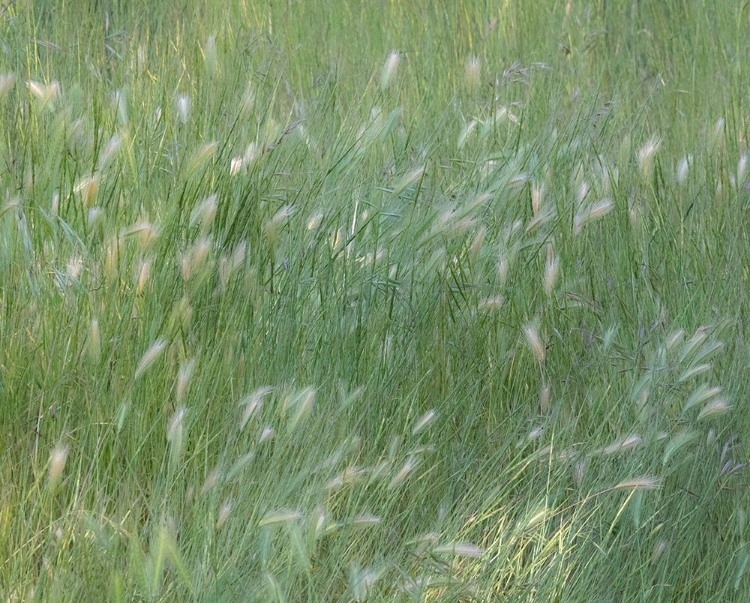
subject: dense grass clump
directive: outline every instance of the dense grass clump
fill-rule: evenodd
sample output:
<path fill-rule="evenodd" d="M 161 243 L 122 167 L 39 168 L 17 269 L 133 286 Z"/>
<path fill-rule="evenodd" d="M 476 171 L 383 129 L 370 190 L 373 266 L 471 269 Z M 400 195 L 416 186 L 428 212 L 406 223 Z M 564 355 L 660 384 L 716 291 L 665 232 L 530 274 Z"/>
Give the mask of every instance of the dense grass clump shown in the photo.
<path fill-rule="evenodd" d="M 750 12 L 745 4 L 692 1 L 434 2 L 424 0 L 377 2 L 19 2 L 0 7 L 0 426 L 0 595 L 6 601 L 749 601 L 747 450 L 750 416 L 744 397 L 748 386 L 748 172 Z"/>

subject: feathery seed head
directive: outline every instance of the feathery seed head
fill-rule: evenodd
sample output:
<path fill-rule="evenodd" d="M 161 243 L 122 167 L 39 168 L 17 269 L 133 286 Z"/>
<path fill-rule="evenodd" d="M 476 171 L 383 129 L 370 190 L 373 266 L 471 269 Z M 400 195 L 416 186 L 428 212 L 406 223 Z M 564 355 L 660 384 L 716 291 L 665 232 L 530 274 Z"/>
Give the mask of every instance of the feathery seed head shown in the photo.
<path fill-rule="evenodd" d="M 544 184 L 534 184 L 531 189 L 532 211 L 532 215 L 535 217 L 539 216 L 543 201 L 544 194 L 545 190 Z"/>
<path fill-rule="evenodd" d="M 101 339 L 98 319 L 94 318 L 91 323 L 87 340 L 86 341 L 86 350 L 89 360 L 94 364 L 98 364 L 101 356 Z"/>
<path fill-rule="evenodd" d="M 0 74 L 0 98 L 5 97 L 10 90 L 15 84 L 15 74 L 11 72 L 11 73 Z"/>
<path fill-rule="evenodd" d="M 236 176 L 240 171 L 243 166 L 243 157 L 232 157 L 230 164 L 230 176 Z"/>
<path fill-rule="evenodd" d="M 216 37 L 212 35 L 208 37 L 204 50 L 205 67 L 210 75 L 215 75 L 218 68 L 218 56 L 215 38 Z"/>
<path fill-rule="evenodd" d="M 81 178 L 74 188 L 74 191 L 80 195 L 83 204 L 87 209 L 93 206 L 98 192 L 101 181 L 101 175 L 97 172 L 90 176 Z"/>
<path fill-rule="evenodd" d="M 688 154 L 688 156 L 681 158 L 678 163 L 676 175 L 676 180 L 678 184 L 683 185 L 687 180 L 689 173 L 689 169 L 692 162 L 692 156 Z"/>
<path fill-rule="evenodd" d="M 226 500 L 221 506 L 217 518 L 216 526 L 217 530 L 220 530 L 226 522 L 230 515 L 233 509 L 233 504 L 231 500 Z"/>
<path fill-rule="evenodd" d="M 381 91 L 388 89 L 394 77 L 400 62 L 400 54 L 396 51 L 389 54 L 382 69 L 380 87 Z"/>
<path fill-rule="evenodd" d="M 136 380 L 146 372 L 159 358 L 166 348 L 167 342 L 161 338 L 152 344 L 142 357 L 136 369 L 134 379 Z"/>
<path fill-rule="evenodd" d="M 190 215 L 190 226 L 194 228 L 200 221 L 201 233 L 205 235 L 213 222 L 217 212 L 218 206 L 218 196 L 214 193 L 195 206 Z"/>
<path fill-rule="evenodd" d="M 118 115 L 118 120 L 121 126 L 128 123 L 128 116 L 127 99 L 125 93 L 121 90 L 114 91 L 112 96 L 115 109 Z"/>
<path fill-rule="evenodd" d="M 552 244 L 548 244 L 547 249 L 547 256 L 545 265 L 544 282 L 544 290 L 546 295 L 550 296 L 554 288 L 559 269 L 559 260 L 557 256 L 555 256 Z"/>
<path fill-rule="evenodd" d="M 697 416 L 698 421 L 715 416 L 724 414 L 731 410 L 731 407 L 724 398 L 718 398 L 706 404 Z"/>
<path fill-rule="evenodd" d="M 658 135 L 654 134 L 648 140 L 639 150 L 637 157 L 639 167 L 645 179 L 649 179 L 651 173 L 653 164 L 653 159 L 655 154 L 661 145 L 661 139 Z"/>
<path fill-rule="evenodd" d="M 655 490 L 661 488 L 661 481 L 659 478 L 648 476 L 636 478 L 623 481 L 614 486 L 614 489 L 650 490 Z"/>
<path fill-rule="evenodd" d="M 108 165 L 118 152 L 123 142 L 121 135 L 115 134 L 110 139 L 100 153 L 98 165 L 100 170 L 104 169 Z"/>
<path fill-rule="evenodd" d="M 45 84 L 31 80 L 26 82 L 28 88 L 32 95 L 38 99 L 42 108 L 47 106 L 51 106 L 52 101 L 60 94 L 60 87 L 58 81 L 53 81 L 49 84 Z"/>
<path fill-rule="evenodd" d="M 183 440 L 183 434 L 185 411 L 185 407 L 179 407 L 173 414 L 168 423 L 167 430 L 167 440 L 170 446 L 170 455 L 172 466 L 176 467 L 182 452 Z"/>
<path fill-rule="evenodd" d="M 437 418 L 437 414 L 434 410 L 430 410 L 420 417 L 412 431 L 412 435 L 416 435 L 423 430 Z"/>
<path fill-rule="evenodd" d="M 196 357 L 194 357 L 182 363 L 181 363 L 178 374 L 176 389 L 176 403 L 181 405 L 184 400 L 188 385 L 194 371 L 197 361 Z"/>
<path fill-rule="evenodd" d="M 136 281 L 136 294 L 139 295 L 144 291 L 145 287 L 148 282 L 150 276 L 151 270 L 151 264 L 150 260 L 145 259 L 140 262 L 137 268 Z"/>
<path fill-rule="evenodd" d="M 540 363 L 544 363 L 546 354 L 546 349 L 538 330 L 538 326 L 532 322 L 523 327 L 523 331 L 528 345 L 534 356 Z"/>
<path fill-rule="evenodd" d="M 191 106 L 191 102 L 189 96 L 185 95 L 180 95 L 176 98 L 175 103 L 176 109 L 179 120 L 184 124 L 188 121 L 190 113 Z"/>
<path fill-rule="evenodd" d="M 470 56 L 466 62 L 466 79 L 468 84 L 472 87 L 479 87 L 481 76 L 481 64 L 479 58 L 475 56 Z"/>
<path fill-rule="evenodd" d="M 65 467 L 69 452 L 69 448 L 66 444 L 58 443 L 52 451 L 50 457 L 48 471 L 48 484 L 51 489 L 55 488 L 59 482 Z"/>

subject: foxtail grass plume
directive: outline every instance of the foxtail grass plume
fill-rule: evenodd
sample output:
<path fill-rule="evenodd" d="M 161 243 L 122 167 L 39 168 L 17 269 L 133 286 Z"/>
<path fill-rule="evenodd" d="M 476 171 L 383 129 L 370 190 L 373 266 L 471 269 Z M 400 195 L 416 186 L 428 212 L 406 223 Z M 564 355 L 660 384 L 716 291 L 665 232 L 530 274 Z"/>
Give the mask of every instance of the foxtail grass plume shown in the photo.
<path fill-rule="evenodd" d="M 218 65 L 218 56 L 215 38 L 215 36 L 211 35 L 207 39 L 204 51 L 205 64 L 207 71 L 210 75 L 214 75 L 217 73 Z"/>
<path fill-rule="evenodd" d="M 81 178 L 74 188 L 74 191 L 79 194 L 84 207 L 89 208 L 94 205 L 101 182 L 101 176 L 98 172 L 88 176 Z"/>
<path fill-rule="evenodd" d="M 437 417 L 437 414 L 434 410 L 430 410 L 420 417 L 412 431 L 412 435 L 416 435 L 422 431 L 434 421 Z"/>
<path fill-rule="evenodd" d="M 173 414 L 168 423 L 167 430 L 167 438 L 170 448 L 170 459 L 172 467 L 176 467 L 181 456 L 183 444 L 183 435 L 185 414 L 186 412 L 184 407 L 179 407 Z"/>
<path fill-rule="evenodd" d="M 544 277 L 544 291 L 547 296 L 551 296 L 552 292 L 553 292 L 559 270 L 559 258 L 554 253 L 552 245 L 548 244 L 546 257 Z"/>
<path fill-rule="evenodd" d="M 167 342 L 164 340 L 158 340 L 153 344 L 152 344 L 142 357 L 136 369 L 134 378 L 136 380 L 146 372 L 159 358 L 166 348 Z"/>
<path fill-rule="evenodd" d="M 213 141 L 203 145 L 195 151 L 188 161 L 186 167 L 186 171 L 189 177 L 201 171 L 216 154 L 218 147 L 218 142 Z"/>
<path fill-rule="evenodd" d="M 689 169 L 692 162 L 692 156 L 689 155 L 680 159 L 677 166 L 676 177 L 677 184 L 684 185 L 688 178 L 689 173 Z"/>
<path fill-rule="evenodd" d="M 277 510 L 268 513 L 259 521 L 258 526 L 261 527 L 275 524 L 296 522 L 303 517 L 302 513 L 296 510 Z"/>
<path fill-rule="evenodd" d="M 532 214 L 535 218 L 539 216 L 542 207 L 545 189 L 544 185 L 534 184 L 531 188 Z"/>
<path fill-rule="evenodd" d="M 0 74 L 0 98 L 5 97 L 15 84 L 15 74 L 11 72 L 11 73 Z"/>
<path fill-rule="evenodd" d="M 658 135 L 654 134 L 648 140 L 639 150 L 637 156 L 639 167 L 644 178 L 648 179 L 651 175 L 653 164 L 653 159 L 661 144 L 661 139 Z"/>
<path fill-rule="evenodd" d="M 243 166 L 243 157 L 233 157 L 230 162 L 230 175 L 235 176 L 239 174 Z"/>
<path fill-rule="evenodd" d="M 176 394 L 175 396 L 177 404 L 181 404 L 184 401 L 188 386 L 197 362 L 197 358 L 194 357 L 181 363 L 178 373 L 176 389 Z"/>
<path fill-rule="evenodd" d="M 728 404 L 724 398 L 718 398 L 706 404 L 697 416 L 698 421 L 712 417 L 724 414 L 730 411 L 732 407 Z"/>
<path fill-rule="evenodd" d="M 481 76 L 481 64 L 479 58 L 475 56 L 467 58 L 466 65 L 466 78 L 468 85 L 474 88 L 479 87 Z"/>
<path fill-rule="evenodd" d="M 32 80 L 28 80 L 26 83 L 28 88 L 32 95 L 38 99 L 41 106 L 43 108 L 51 105 L 52 101 L 59 95 L 60 91 L 59 83 L 57 81 L 53 81 L 49 84 L 45 84 Z"/>
<path fill-rule="evenodd" d="M 217 530 L 220 530 L 226 522 L 230 515 L 233 509 L 233 502 L 230 500 L 226 500 L 221 506 L 217 517 L 216 526 Z"/>
<path fill-rule="evenodd" d="M 136 281 L 136 294 L 140 295 L 144 290 L 149 280 L 150 275 L 151 271 L 151 261 L 144 258 L 140 263 L 137 268 Z"/>
<path fill-rule="evenodd" d="M 412 473 L 418 464 L 418 460 L 414 457 L 410 457 L 391 480 L 388 486 L 389 490 L 395 489 L 403 483 Z"/>
<path fill-rule="evenodd" d="M 183 278 L 186 282 L 201 271 L 211 250 L 211 243 L 206 237 L 202 237 L 197 241 L 187 250 L 182 254 L 181 259 L 182 274 Z"/>
<path fill-rule="evenodd" d="M 58 443 L 52 451 L 50 457 L 48 469 L 48 484 L 51 489 L 53 489 L 58 485 L 66 464 L 69 452 L 69 448 L 66 444 Z"/>
<path fill-rule="evenodd" d="M 547 414 L 550 409 L 550 399 L 551 389 L 547 384 L 540 389 L 539 397 L 540 409 L 542 414 Z"/>
<path fill-rule="evenodd" d="M 101 355 L 101 337 L 98 319 L 94 318 L 91 322 L 88 337 L 86 341 L 86 351 L 89 359 L 94 365 L 99 363 Z"/>
<path fill-rule="evenodd" d="M 116 90 L 113 94 L 113 101 L 118 117 L 119 124 L 123 126 L 128 123 L 129 119 L 126 94 L 121 90 Z"/>
<path fill-rule="evenodd" d="M 748 154 L 743 154 L 738 161 L 737 170 L 737 177 L 736 182 L 739 187 L 745 180 L 747 176 L 748 170 Z"/>
<path fill-rule="evenodd" d="M 382 92 L 389 88 L 398 68 L 400 61 L 400 54 L 396 51 L 389 54 L 382 69 L 381 75 L 380 88 Z"/>
<path fill-rule="evenodd" d="M 432 549 L 432 553 L 440 555 L 441 554 L 454 555 L 458 557 L 474 558 L 477 559 L 482 557 L 484 553 L 484 550 L 478 546 L 470 543 L 450 543 L 452 544 L 440 545 Z"/>
<path fill-rule="evenodd" d="M 205 235 L 213 222 L 218 209 L 218 196 L 214 193 L 196 205 L 190 215 L 190 219 L 189 223 L 192 228 L 200 223 L 201 233 Z"/>
<path fill-rule="evenodd" d="M 573 230 L 573 234 L 576 235 L 580 234 L 585 225 L 600 219 L 609 213 L 614 207 L 614 203 L 611 199 L 605 198 L 582 212 L 574 216 Z"/>
<path fill-rule="evenodd" d="M 104 169 L 112 160 L 115 157 L 121 146 L 123 141 L 121 136 L 115 133 L 109 140 L 100 153 L 98 165 L 100 170 Z"/>
<path fill-rule="evenodd" d="M 614 489 L 646 490 L 655 490 L 661 488 L 661 480 L 657 477 L 646 476 L 623 481 L 615 485 Z"/>
<path fill-rule="evenodd" d="M 523 332 L 530 350 L 534 356 L 540 363 L 544 364 L 546 353 L 546 349 L 539 332 L 538 327 L 534 324 L 530 323 L 523 327 Z"/>
<path fill-rule="evenodd" d="M 180 121 L 184 124 L 186 124 L 188 120 L 190 115 L 191 103 L 190 98 L 186 95 L 179 95 L 175 101 L 175 105 L 178 117 Z"/>

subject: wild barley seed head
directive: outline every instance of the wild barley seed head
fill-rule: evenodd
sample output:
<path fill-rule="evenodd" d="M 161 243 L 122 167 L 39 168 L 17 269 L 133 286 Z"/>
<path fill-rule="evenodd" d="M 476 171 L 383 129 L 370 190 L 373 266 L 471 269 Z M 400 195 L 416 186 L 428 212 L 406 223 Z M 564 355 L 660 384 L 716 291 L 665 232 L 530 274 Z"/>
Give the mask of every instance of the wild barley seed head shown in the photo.
<path fill-rule="evenodd" d="M 468 84 L 472 87 L 479 87 L 481 76 L 481 64 L 479 58 L 475 56 L 470 56 L 466 62 L 466 79 Z"/>
<path fill-rule="evenodd" d="M 179 120 L 184 124 L 186 124 L 189 118 L 191 106 L 190 98 L 186 95 L 179 95 L 176 99 L 175 104 Z"/>
<path fill-rule="evenodd" d="M 89 359 L 95 364 L 99 362 L 101 354 L 101 339 L 98 319 L 94 318 L 91 323 L 86 344 L 86 349 Z"/>
<path fill-rule="evenodd" d="M 726 413 L 733 408 L 728 404 L 726 400 L 722 398 L 718 398 L 706 404 L 697 416 L 697 421 Z"/>
<path fill-rule="evenodd" d="M 220 507 L 217 519 L 216 526 L 217 530 L 220 530 L 226 522 L 230 515 L 233 509 L 233 504 L 231 500 L 227 500 Z"/>
<path fill-rule="evenodd" d="M 208 37 L 204 50 L 204 58 L 207 71 L 212 75 L 216 74 L 218 67 L 218 56 L 215 38 L 216 37 L 212 35 Z"/>
<path fill-rule="evenodd" d="M 692 156 L 688 156 L 680 159 L 678 163 L 676 174 L 676 180 L 678 184 L 683 185 L 687 180 L 689 172 L 690 165 L 692 162 Z"/>
<path fill-rule="evenodd" d="M 74 191 L 80 194 L 83 205 L 87 208 L 90 208 L 94 204 L 99 188 L 101 181 L 101 176 L 98 172 L 83 178 L 76 184 Z"/>
<path fill-rule="evenodd" d="M 534 184 L 531 189 L 532 215 L 536 218 L 539 214 L 542 206 L 544 195 L 545 188 L 543 184 Z"/>
<path fill-rule="evenodd" d="M 1 75 L 0 76 L 0 99 L 6 96 L 15 83 L 15 73 L 6 73 Z"/>
<path fill-rule="evenodd" d="M 653 134 L 639 150 L 637 156 L 638 164 L 643 176 L 647 178 L 650 176 L 653 163 L 653 159 L 661 144 L 661 139 L 657 134 Z"/>
<path fill-rule="evenodd" d="M 661 488 L 661 480 L 658 478 L 650 476 L 645 476 L 643 477 L 635 478 L 623 481 L 614 486 L 614 489 L 623 489 L 646 490 L 653 490 Z"/>
<path fill-rule="evenodd" d="M 423 430 L 434 421 L 437 417 L 437 413 L 431 409 L 421 416 L 415 425 L 412 431 L 412 435 L 416 435 Z"/>
<path fill-rule="evenodd" d="M 238 175 L 243 166 L 243 157 L 232 157 L 230 164 L 230 176 L 234 176 Z"/>
<path fill-rule="evenodd" d="M 547 247 L 547 256 L 545 265 L 544 282 L 544 291 L 547 296 L 551 295 L 556 282 L 559 269 L 559 258 L 554 255 L 554 251 L 552 246 L 550 243 Z"/>
<path fill-rule="evenodd" d="M 389 54 L 382 69 L 380 85 L 381 92 L 388 89 L 398 68 L 400 61 L 400 54 L 396 51 Z"/>
<path fill-rule="evenodd" d="M 166 349 L 167 342 L 161 338 L 152 344 L 142 357 L 136 369 L 134 379 L 138 379 L 141 375 L 151 367 Z"/>
<path fill-rule="evenodd" d="M 117 134 L 111 137 L 100 154 L 98 164 L 100 170 L 104 169 L 112 160 L 116 155 L 122 144 L 123 140 L 121 136 Z"/>
<path fill-rule="evenodd" d="M 534 356 L 540 363 L 544 363 L 546 354 L 545 346 L 538 331 L 538 327 L 534 324 L 530 323 L 523 327 L 523 331 L 528 345 Z"/>
<path fill-rule="evenodd" d="M 32 80 L 28 80 L 26 83 L 29 90 L 34 97 L 38 98 L 42 107 L 46 106 L 58 96 L 60 92 L 60 87 L 58 82 L 53 80 L 50 84 L 45 84 Z"/>
<path fill-rule="evenodd" d="M 50 488 L 54 488 L 59 482 L 65 467 L 69 452 L 69 448 L 66 444 L 58 443 L 52 451 L 50 456 L 48 474 L 48 483 Z"/>
<path fill-rule="evenodd" d="M 182 403 L 184 399 L 190 379 L 191 378 L 197 362 L 197 358 L 194 357 L 182 363 L 181 364 L 178 373 L 176 392 L 176 400 L 178 404 Z"/>

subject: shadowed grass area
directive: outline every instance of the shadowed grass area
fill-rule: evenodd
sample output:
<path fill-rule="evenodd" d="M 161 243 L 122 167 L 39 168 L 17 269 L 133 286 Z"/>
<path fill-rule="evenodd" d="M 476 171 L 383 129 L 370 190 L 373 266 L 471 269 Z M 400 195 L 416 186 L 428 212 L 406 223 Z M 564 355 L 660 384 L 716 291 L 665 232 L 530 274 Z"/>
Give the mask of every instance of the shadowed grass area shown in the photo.
<path fill-rule="evenodd" d="M 748 597 L 747 367 L 748 229 L 747 89 L 748 7 L 700 2 L 454 2 L 156 2 L 16 2 L 0 7 L 0 345 L 0 594 L 9 601 L 745 601 Z"/>

